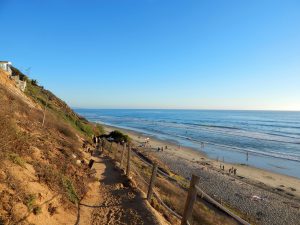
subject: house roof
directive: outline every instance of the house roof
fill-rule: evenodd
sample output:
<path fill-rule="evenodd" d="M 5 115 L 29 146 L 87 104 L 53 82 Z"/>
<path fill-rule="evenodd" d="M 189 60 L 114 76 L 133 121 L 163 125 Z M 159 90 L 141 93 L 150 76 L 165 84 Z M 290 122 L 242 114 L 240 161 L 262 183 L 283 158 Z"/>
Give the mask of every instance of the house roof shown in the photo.
<path fill-rule="evenodd" d="M 9 61 L 0 61 L 0 63 L 6 63 L 11 64 L 11 62 Z"/>

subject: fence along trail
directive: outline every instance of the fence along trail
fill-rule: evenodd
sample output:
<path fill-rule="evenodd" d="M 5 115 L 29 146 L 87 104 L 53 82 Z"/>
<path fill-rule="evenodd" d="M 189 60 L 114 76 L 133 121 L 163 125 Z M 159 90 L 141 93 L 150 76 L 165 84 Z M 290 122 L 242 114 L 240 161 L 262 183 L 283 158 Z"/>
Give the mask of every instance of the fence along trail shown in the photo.
<path fill-rule="evenodd" d="M 197 199 L 197 196 L 220 210 L 236 221 L 237 223 L 245 225 L 249 225 L 249 223 L 238 216 L 219 203 L 207 194 L 196 185 L 199 181 L 199 177 L 194 175 L 193 175 L 191 180 L 190 185 L 188 192 L 188 196 L 185 203 L 185 207 L 183 215 L 181 215 L 177 212 L 172 209 L 162 200 L 160 196 L 155 189 L 155 179 L 158 175 L 162 176 L 176 185 L 180 185 L 178 181 L 158 168 L 157 164 L 148 162 L 139 155 L 136 150 L 132 150 L 131 146 L 123 146 L 120 156 L 119 160 L 117 159 L 118 149 L 120 149 L 117 145 L 117 149 L 112 149 L 112 143 L 108 152 L 108 153 L 113 155 L 115 160 L 119 162 L 119 166 L 125 170 L 126 168 L 126 174 L 130 179 L 131 175 L 131 170 L 139 177 L 142 182 L 146 185 L 148 194 L 147 199 L 150 202 L 153 195 L 159 203 L 181 222 L 181 225 L 188 225 L 190 224 L 189 220 L 192 214 L 194 204 Z M 133 156 L 137 158 L 140 162 L 146 166 L 147 168 L 152 170 L 151 177 L 148 182 L 143 175 L 142 175 L 137 166 L 135 166 L 132 158 Z M 126 165 L 122 165 L 126 154 L 127 158 Z M 104 147 L 103 150 L 107 150 Z"/>
<path fill-rule="evenodd" d="M 206 201 L 210 203 L 221 210 L 229 215 L 240 223 L 245 225 L 249 225 L 249 223 L 239 217 L 223 206 L 207 194 L 197 186 L 195 186 L 198 195 Z M 171 213 L 177 217 L 177 218 L 182 219 L 182 216 L 181 216 L 168 207 L 159 197 L 159 195 L 155 194 L 158 199 Z M 162 171 L 158 169 L 158 173 L 166 178 L 171 181 L 177 183 L 177 180 L 176 180 L 169 175 Z M 141 161 L 149 166 L 152 166 L 152 164 L 146 161 L 142 158 L 136 153 L 134 151 L 135 156 L 139 158 Z M 192 177 L 194 177 L 198 178 L 198 177 L 193 175 Z M 139 175 L 140 177 L 142 176 L 140 175 Z"/>
<path fill-rule="evenodd" d="M 129 184 L 129 180 L 126 176 L 121 174 L 115 167 L 111 160 L 107 155 L 112 155 L 114 154 L 109 152 L 110 148 L 106 149 L 107 154 L 99 154 L 99 150 L 93 151 L 91 159 L 95 161 L 91 169 L 96 171 L 97 178 L 99 179 L 98 185 L 92 187 L 91 192 L 87 197 L 80 202 L 78 210 L 78 218 L 75 224 L 92 224 L 94 225 L 111 224 L 153 225 L 157 225 L 162 224 L 159 218 L 154 216 L 150 207 L 144 200 L 144 199 L 140 192 L 135 191 Z"/>

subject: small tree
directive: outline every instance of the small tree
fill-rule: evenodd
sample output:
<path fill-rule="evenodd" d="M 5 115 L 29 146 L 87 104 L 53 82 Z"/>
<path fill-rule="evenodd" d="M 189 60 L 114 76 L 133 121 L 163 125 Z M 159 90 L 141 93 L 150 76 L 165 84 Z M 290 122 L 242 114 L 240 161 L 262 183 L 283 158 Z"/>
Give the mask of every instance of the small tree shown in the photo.
<path fill-rule="evenodd" d="M 130 140 L 129 136 L 124 134 L 121 132 L 117 130 L 111 132 L 110 133 L 108 136 L 109 138 L 113 138 L 114 142 L 121 143 L 126 143 L 130 142 Z"/>
<path fill-rule="evenodd" d="M 37 80 L 33 79 L 32 81 L 31 79 L 31 84 L 35 86 L 39 85 L 38 84 Z"/>

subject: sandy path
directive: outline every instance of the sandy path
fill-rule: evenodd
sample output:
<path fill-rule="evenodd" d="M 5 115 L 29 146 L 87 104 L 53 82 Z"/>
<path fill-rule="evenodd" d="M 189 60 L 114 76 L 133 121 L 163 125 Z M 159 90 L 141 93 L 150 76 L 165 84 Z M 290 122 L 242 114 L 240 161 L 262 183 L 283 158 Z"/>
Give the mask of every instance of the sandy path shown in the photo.
<path fill-rule="evenodd" d="M 152 225 L 161 224 L 153 214 L 150 208 L 143 197 L 141 196 L 140 192 L 128 185 L 128 179 L 120 173 L 119 169 L 116 169 L 112 161 L 108 157 L 103 156 L 93 157 L 95 161 L 93 168 L 95 168 L 97 172 L 96 176 L 100 182 L 91 183 L 90 190 L 86 196 L 81 202 L 78 212 L 77 224 L 81 225 L 85 225 L 89 224 L 94 225 L 135 225 L 151 224 Z"/>

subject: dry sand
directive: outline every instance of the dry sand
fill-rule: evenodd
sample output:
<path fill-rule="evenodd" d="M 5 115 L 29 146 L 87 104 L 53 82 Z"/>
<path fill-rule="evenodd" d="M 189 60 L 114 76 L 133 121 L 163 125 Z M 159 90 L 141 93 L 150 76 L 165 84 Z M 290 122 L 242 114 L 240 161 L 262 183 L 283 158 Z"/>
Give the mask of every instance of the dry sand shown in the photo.
<path fill-rule="evenodd" d="M 192 174 L 196 174 L 200 176 L 200 184 L 201 188 L 217 200 L 222 201 L 232 208 L 236 209 L 242 213 L 247 218 L 259 224 L 299 224 L 300 212 L 300 180 L 296 178 L 244 165 L 231 164 L 220 162 L 210 159 L 200 152 L 196 150 L 176 145 L 167 141 L 163 141 L 150 137 L 148 148 L 140 148 L 146 153 L 158 158 L 168 166 L 173 171 L 187 178 Z M 148 137 L 139 133 L 109 126 L 104 126 L 107 132 L 117 129 L 122 131 L 128 134 L 138 146 Z M 237 168 L 237 176 L 229 175 L 228 169 L 232 167 Z M 157 152 L 157 147 L 164 147 L 164 151 Z M 225 166 L 225 171 L 220 170 L 220 163 Z M 166 150 L 165 146 L 168 146 Z"/>
<path fill-rule="evenodd" d="M 150 137 L 149 146 L 154 150 L 160 147 L 164 147 L 164 153 L 181 158 L 188 161 L 192 163 L 197 162 L 204 162 L 208 163 L 211 169 L 220 170 L 220 164 L 225 165 L 225 173 L 232 167 L 237 168 L 237 175 L 241 176 L 258 183 L 262 183 L 269 186 L 273 188 L 280 188 L 285 190 L 285 191 L 300 197 L 300 179 L 288 176 L 275 173 L 261 169 L 245 165 L 225 163 L 215 160 L 207 158 L 204 154 L 198 151 L 191 148 L 184 147 L 176 145 L 170 142 L 160 140 Z M 140 144 L 150 136 L 143 135 L 136 132 L 109 126 L 104 126 L 108 133 L 109 132 L 116 129 L 120 130 L 128 134 L 132 138 L 135 143 Z M 295 189 L 297 190 L 292 191 L 291 188 Z M 166 150 L 165 146 L 169 146 Z"/>

